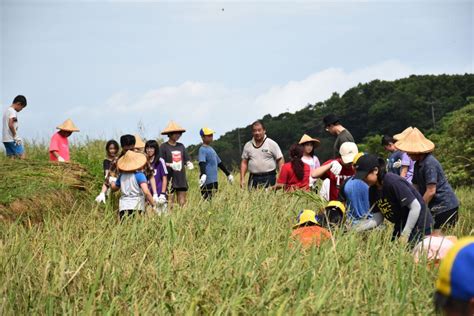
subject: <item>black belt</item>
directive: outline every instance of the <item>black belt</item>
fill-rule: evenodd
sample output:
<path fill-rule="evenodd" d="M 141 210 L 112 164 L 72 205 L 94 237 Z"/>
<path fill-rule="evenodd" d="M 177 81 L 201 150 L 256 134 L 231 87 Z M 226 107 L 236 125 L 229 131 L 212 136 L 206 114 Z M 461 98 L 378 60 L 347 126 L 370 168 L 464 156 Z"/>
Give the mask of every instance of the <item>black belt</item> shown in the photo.
<path fill-rule="evenodd" d="M 255 177 L 259 177 L 272 175 L 276 175 L 276 170 L 272 170 L 272 171 L 264 173 L 250 173 L 250 176 Z"/>

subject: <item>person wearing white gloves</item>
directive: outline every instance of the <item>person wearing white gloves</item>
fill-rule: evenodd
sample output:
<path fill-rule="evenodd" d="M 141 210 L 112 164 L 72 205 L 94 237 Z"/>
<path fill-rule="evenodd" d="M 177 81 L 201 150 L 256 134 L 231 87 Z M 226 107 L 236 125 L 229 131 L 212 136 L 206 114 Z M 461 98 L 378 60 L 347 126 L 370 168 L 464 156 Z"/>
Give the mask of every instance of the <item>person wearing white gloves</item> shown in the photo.
<path fill-rule="evenodd" d="M 218 167 L 222 170 L 231 184 L 233 181 L 233 177 L 224 165 L 215 150 L 209 145 L 212 143 L 214 131 L 209 128 L 205 127 L 200 130 L 200 134 L 203 143 L 199 150 L 198 158 L 199 162 L 200 174 L 199 184 L 201 189 L 201 193 L 204 199 L 209 200 L 211 199 L 213 194 L 218 190 Z"/>
<path fill-rule="evenodd" d="M 385 218 L 394 224 L 394 228 L 392 236 L 392 240 L 398 239 L 405 244 L 409 241 L 413 246 L 425 236 L 430 235 L 432 231 L 433 218 L 422 197 L 416 189 L 405 179 L 393 173 L 386 173 L 384 160 L 373 155 L 364 155 L 357 160 L 355 167 L 356 171 L 355 178 L 362 180 L 369 186 L 369 200 L 371 205 L 374 205 L 372 212 L 374 215 L 372 219 L 360 223 L 355 229 L 357 231 L 373 228 L 381 224 Z"/>
<path fill-rule="evenodd" d="M 11 105 L 3 112 L 3 118 L 2 141 L 5 147 L 7 157 L 25 159 L 25 154 L 22 140 L 18 134 L 18 124 L 17 113 L 23 110 L 27 105 L 27 101 L 25 97 L 21 95 L 17 95 L 14 99 Z"/>
<path fill-rule="evenodd" d="M 150 191 L 153 192 L 153 199 L 157 206 L 156 212 L 160 214 L 166 212 L 167 202 L 167 198 L 166 194 L 168 181 L 167 177 L 168 173 L 165 161 L 158 156 L 159 150 L 159 146 L 156 140 L 148 140 L 145 145 L 145 152 L 147 156 L 150 166 L 153 171 L 153 177 L 149 179 L 148 183 Z"/>
<path fill-rule="evenodd" d="M 194 167 L 184 145 L 178 141 L 181 136 L 186 130 L 173 121 L 171 121 L 161 134 L 168 136 L 168 141 L 160 145 L 159 150 L 159 156 L 164 160 L 167 167 L 168 177 L 168 182 L 171 183 L 170 197 L 169 202 L 171 208 L 176 201 L 182 207 L 186 202 L 186 196 L 188 189 L 188 184 L 186 174 L 186 168 L 192 170 Z"/>
<path fill-rule="evenodd" d="M 401 171 L 403 156 L 404 153 L 396 148 L 395 145 L 396 140 L 391 136 L 385 135 L 382 138 L 381 143 L 385 150 L 391 153 L 387 161 L 387 171 L 399 175 L 401 175 Z"/>
<path fill-rule="evenodd" d="M 314 178 L 319 178 L 325 181 L 329 183 L 329 193 L 327 189 L 321 191 L 324 195 L 321 196 L 328 201 L 337 200 L 339 199 L 339 192 L 345 180 L 349 178 L 355 174 L 352 163 L 358 153 L 358 149 L 356 144 L 352 142 L 346 142 L 341 145 L 339 152 L 341 157 L 336 159 L 327 160 L 321 167 L 312 170 L 311 175 Z"/>
<path fill-rule="evenodd" d="M 60 130 L 54 134 L 51 139 L 49 149 L 50 157 L 50 161 L 63 162 L 69 162 L 70 160 L 69 142 L 68 139 L 72 134 L 74 132 L 79 132 L 79 130 L 74 124 L 71 119 L 68 119 L 56 128 Z"/>

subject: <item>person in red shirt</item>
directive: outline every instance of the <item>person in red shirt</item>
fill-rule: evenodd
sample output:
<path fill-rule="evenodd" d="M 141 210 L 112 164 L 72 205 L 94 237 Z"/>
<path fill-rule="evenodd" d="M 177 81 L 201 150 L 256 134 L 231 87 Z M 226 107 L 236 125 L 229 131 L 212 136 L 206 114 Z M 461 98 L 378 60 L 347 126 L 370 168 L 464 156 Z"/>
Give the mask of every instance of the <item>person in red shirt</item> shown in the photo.
<path fill-rule="evenodd" d="M 339 192 L 345 180 L 356 174 L 352 164 L 355 157 L 358 153 L 358 149 L 356 144 L 352 142 L 346 142 L 341 145 L 340 151 L 341 158 L 334 159 L 326 161 L 322 166 L 312 171 L 310 175 L 314 178 L 319 178 L 323 180 L 329 179 L 330 183 L 329 188 L 329 200 L 338 200 L 339 196 Z"/>
<path fill-rule="evenodd" d="M 65 162 L 69 162 L 70 160 L 69 144 L 68 137 L 72 135 L 73 132 L 79 132 L 79 130 L 74 124 L 71 119 L 67 119 L 64 123 L 58 126 L 59 131 L 53 135 L 50 142 L 49 151 L 50 161 Z"/>
<path fill-rule="evenodd" d="M 302 190 L 309 191 L 309 177 L 311 172 L 309 165 L 305 164 L 302 160 L 303 152 L 303 146 L 295 144 L 290 147 L 289 154 L 290 158 L 290 162 L 285 163 L 281 168 L 277 182 L 273 188 L 276 189 L 285 189 L 286 192 L 290 192 L 301 189 Z"/>

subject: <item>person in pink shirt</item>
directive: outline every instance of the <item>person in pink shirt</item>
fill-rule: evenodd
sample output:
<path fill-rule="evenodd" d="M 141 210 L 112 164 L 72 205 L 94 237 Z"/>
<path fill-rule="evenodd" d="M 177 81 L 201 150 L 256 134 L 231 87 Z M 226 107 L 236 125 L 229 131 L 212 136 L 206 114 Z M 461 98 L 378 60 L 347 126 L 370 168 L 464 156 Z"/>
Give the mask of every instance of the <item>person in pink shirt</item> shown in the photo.
<path fill-rule="evenodd" d="M 64 123 L 56 128 L 60 130 L 54 134 L 51 139 L 49 150 L 50 157 L 50 161 L 67 162 L 70 160 L 69 146 L 68 137 L 74 132 L 79 132 L 79 130 L 74 124 L 71 119 L 67 119 Z"/>

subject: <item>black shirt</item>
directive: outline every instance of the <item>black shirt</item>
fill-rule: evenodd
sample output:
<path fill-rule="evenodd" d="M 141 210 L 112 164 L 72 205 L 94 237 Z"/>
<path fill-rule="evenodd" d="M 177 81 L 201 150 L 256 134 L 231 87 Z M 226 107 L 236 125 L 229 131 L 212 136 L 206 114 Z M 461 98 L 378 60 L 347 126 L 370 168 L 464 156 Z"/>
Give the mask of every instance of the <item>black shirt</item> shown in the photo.
<path fill-rule="evenodd" d="M 387 220 L 395 224 L 395 229 L 394 233 L 399 234 L 406 224 L 408 216 L 410 210 L 409 206 L 416 198 L 421 206 L 420 214 L 417 222 L 414 228 L 414 232 L 417 231 L 423 233 L 429 230 L 433 221 L 431 214 L 427 209 L 422 197 L 418 191 L 404 178 L 392 173 L 387 173 L 384 177 L 382 190 L 378 190 L 376 186 L 370 187 L 369 192 L 370 205 L 376 204 L 373 213 L 381 212 Z"/>

